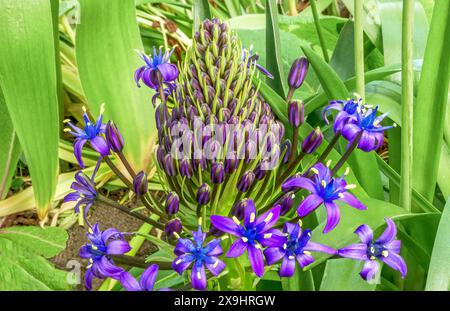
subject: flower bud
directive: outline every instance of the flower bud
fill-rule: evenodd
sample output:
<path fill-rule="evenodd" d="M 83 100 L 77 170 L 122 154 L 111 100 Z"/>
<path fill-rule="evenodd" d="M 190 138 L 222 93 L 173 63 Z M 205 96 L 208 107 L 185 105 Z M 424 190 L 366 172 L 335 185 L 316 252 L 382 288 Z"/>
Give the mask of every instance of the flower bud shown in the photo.
<path fill-rule="evenodd" d="M 319 147 L 323 140 L 323 135 L 320 129 L 321 128 L 317 128 L 311 132 L 302 143 L 302 150 L 303 152 L 308 154 L 312 153 Z"/>
<path fill-rule="evenodd" d="M 214 184 L 221 184 L 224 180 L 225 173 L 224 171 L 224 167 L 223 163 L 219 162 L 215 162 L 212 164 L 211 173 L 211 182 Z"/>
<path fill-rule="evenodd" d="M 276 205 L 279 205 L 281 208 L 281 215 L 284 215 L 288 213 L 291 209 L 293 205 L 294 201 L 295 195 L 293 191 L 290 191 L 286 193 L 276 202 Z"/>
<path fill-rule="evenodd" d="M 304 104 L 301 100 L 300 104 L 298 101 L 291 101 L 289 105 L 289 120 L 290 124 L 294 127 L 298 127 L 304 123 Z"/>
<path fill-rule="evenodd" d="M 108 145 L 111 150 L 117 153 L 117 152 L 121 152 L 124 146 L 124 140 L 117 127 L 112 121 L 108 121 L 107 126 L 106 124 L 105 134 Z"/>
<path fill-rule="evenodd" d="M 233 173 L 237 168 L 239 163 L 237 157 L 236 152 L 233 152 L 228 154 L 226 160 L 225 158 L 225 163 L 224 168 L 226 173 L 229 174 Z"/>
<path fill-rule="evenodd" d="M 247 209 L 247 199 L 243 199 L 235 203 L 232 208 L 232 215 L 241 220 L 244 218 L 246 207 Z"/>
<path fill-rule="evenodd" d="M 165 204 L 166 212 L 169 216 L 176 214 L 179 210 L 179 199 L 178 195 L 174 192 L 169 192 L 167 196 Z"/>
<path fill-rule="evenodd" d="M 178 219 L 173 219 L 166 223 L 165 228 L 165 233 L 167 237 L 171 237 L 175 234 L 174 233 L 180 234 L 182 229 L 182 224 L 180 220 Z"/>
<path fill-rule="evenodd" d="M 288 162 L 292 146 L 291 141 L 288 139 L 287 139 L 282 143 L 281 148 L 281 154 L 284 154 L 283 159 L 282 159 L 284 164 L 286 164 Z"/>
<path fill-rule="evenodd" d="M 196 197 L 198 204 L 203 205 L 209 204 L 208 203 L 210 199 L 210 188 L 208 184 L 204 183 L 198 189 L 196 195 Z"/>
<path fill-rule="evenodd" d="M 168 176 L 174 176 L 176 175 L 175 164 L 171 154 L 166 154 L 166 155 L 164 158 L 164 167 L 165 171 Z"/>
<path fill-rule="evenodd" d="M 189 179 L 191 178 L 193 174 L 193 170 L 190 162 L 189 159 L 185 158 L 181 161 L 180 166 L 180 173 L 182 177 L 186 177 Z"/>
<path fill-rule="evenodd" d="M 264 178 L 268 170 L 262 169 L 262 163 L 261 163 L 257 165 L 253 171 L 257 180 L 260 180 Z"/>
<path fill-rule="evenodd" d="M 247 192 L 254 182 L 255 178 L 255 174 L 251 171 L 246 171 L 248 172 L 245 172 L 239 181 L 237 185 L 237 189 L 241 192 Z"/>
<path fill-rule="evenodd" d="M 141 172 L 137 173 L 133 180 L 133 183 L 134 191 L 137 195 L 138 196 L 144 195 L 148 190 L 148 183 L 147 176 L 143 171 L 139 171 Z"/>
<path fill-rule="evenodd" d="M 309 63 L 307 59 L 303 57 L 302 57 L 295 60 L 292 65 L 288 76 L 288 83 L 290 88 L 293 89 L 298 89 L 303 83 L 307 73 L 308 69 Z"/>
<path fill-rule="evenodd" d="M 157 160 L 159 165 L 161 169 L 164 169 L 165 166 L 164 163 L 165 152 L 163 147 L 160 145 L 157 150 Z"/>

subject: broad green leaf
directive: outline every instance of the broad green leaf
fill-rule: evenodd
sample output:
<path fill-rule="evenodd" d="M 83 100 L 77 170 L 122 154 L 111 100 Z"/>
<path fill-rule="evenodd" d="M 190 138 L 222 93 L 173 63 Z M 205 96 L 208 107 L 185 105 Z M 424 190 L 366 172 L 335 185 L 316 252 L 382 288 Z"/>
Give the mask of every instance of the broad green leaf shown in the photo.
<path fill-rule="evenodd" d="M 445 197 L 449 197 L 450 195 L 450 150 L 447 144 L 443 142 L 440 158 L 440 165 L 437 179 L 440 189 Z"/>
<path fill-rule="evenodd" d="M 29 1 L 23 0 L 0 0 L 0 36 L 2 40 L 2 49 L 0 49 L 0 84 L 11 119 L 24 152 L 31 175 L 35 192 L 38 215 L 40 219 L 44 219 L 51 206 L 51 201 L 55 192 L 58 169 L 58 146 L 59 120 L 55 55 L 51 6 L 49 0 L 34 0 L 31 6 Z"/>
<path fill-rule="evenodd" d="M 57 269 L 44 258 L 21 246 L 7 239 L 0 238 L 0 291 L 18 291 L 31 290 L 36 291 L 65 290 L 69 290 L 68 279 L 68 273 Z"/>
<path fill-rule="evenodd" d="M 315 289 L 314 281 L 313 276 L 311 270 L 304 271 L 298 266 L 296 266 L 295 272 L 293 276 L 288 278 L 286 277 L 282 277 L 281 280 L 283 291 L 314 291 Z"/>
<path fill-rule="evenodd" d="M 77 28 L 76 39 L 77 43 L 76 50 L 80 79 L 90 107 L 94 115 L 99 114 L 101 105 L 105 103 L 105 119 L 111 119 L 116 123 L 125 140 L 125 151 L 136 170 L 143 169 L 147 167 L 151 151 L 155 141 L 154 135 L 155 131 L 154 112 L 151 103 L 152 92 L 146 87 L 138 88 L 133 80 L 134 71 L 144 63 L 134 50 L 143 50 L 135 15 L 134 0 L 115 0 L 107 1 L 81 0 L 81 22 Z"/>
<path fill-rule="evenodd" d="M 377 283 L 364 281 L 359 274 L 362 268 L 363 262 L 345 258 L 340 259 L 327 260 L 320 288 L 320 291 L 374 291 Z M 375 278 L 379 277 L 380 271 L 379 272 Z"/>
<path fill-rule="evenodd" d="M 417 100 L 414 109 L 413 169 L 414 173 L 413 178 L 413 186 L 426 198 L 431 200 L 434 194 L 439 166 L 440 155 L 442 143 L 443 130 L 447 106 L 448 92 L 450 73 L 450 41 L 446 36 L 450 31 L 450 1 L 436 1 L 429 33 L 417 95 Z"/>
<path fill-rule="evenodd" d="M 194 17 L 193 24 L 193 31 L 195 31 L 200 28 L 199 27 L 202 22 L 206 19 L 211 19 L 212 16 L 211 11 L 208 0 L 194 0 L 193 3 L 193 13 Z"/>
<path fill-rule="evenodd" d="M 448 198 L 444 210 L 442 214 L 433 248 L 428 274 L 426 286 L 425 290 L 437 290 L 446 291 L 450 290 L 450 249 L 448 241 L 450 234 L 450 198 Z"/>
<path fill-rule="evenodd" d="M 65 249 L 68 236 L 64 229 L 55 227 L 44 228 L 31 226 L 25 226 L 23 227 L 11 227 L 0 229 L 0 239 L 7 239 L 18 245 L 19 245 L 33 252 L 46 258 L 50 258 L 56 255 Z"/>
<path fill-rule="evenodd" d="M 280 96 L 284 97 L 285 85 L 281 55 L 281 47 L 279 30 L 277 5 L 275 0 L 266 0 L 266 45 L 265 49 L 266 53 L 266 69 L 273 75 L 274 79 L 267 78 L 266 80 L 268 85 L 274 89 Z"/>
<path fill-rule="evenodd" d="M 2 129 L 0 136 L 0 146 L 3 146 L 0 150 L 0 200 L 4 199 L 8 193 L 9 188 L 20 156 L 21 149 L 12 123 L 0 87 L 0 122 Z"/>

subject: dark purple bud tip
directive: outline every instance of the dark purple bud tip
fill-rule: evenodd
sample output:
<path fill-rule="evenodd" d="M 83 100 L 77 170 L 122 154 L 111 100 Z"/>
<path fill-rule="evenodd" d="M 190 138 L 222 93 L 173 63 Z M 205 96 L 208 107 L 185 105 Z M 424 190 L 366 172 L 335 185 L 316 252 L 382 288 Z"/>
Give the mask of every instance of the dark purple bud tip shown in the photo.
<path fill-rule="evenodd" d="M 321 128 L 317 128 L 311 132 L 302 143 L 302 151 L 307 154 L 313 153 L 320 145 L 322 143 L 323 139 L 323 135 L 320 129 Z"/>
<path fill-rule="evenodd" d="M 169 216 L 176 214 L 179 210 L 179 199 L 178 195 L 174 192 L 170 192 L 167 196 L 165 204 L 166 212 Z"/>
<path fill-rule="evenodd" d="M 239 181 L 237 185 L 237 189 L 242 192 L 247 192 L 249 189 L 253 184 L 255 180 L 255 175 L 252 171 L 249 171 L 245 172 Z"/>
<path fill-rule="evenodd" d="M 135 193 L 139 196 L 144 195 L 148 190 L 148 183 L 147 176 L 143 171 L 139 171 L 141 172 L 137 173 L 133 180 L 133 185 Z"/>
<path fill-rule="evenodd" d="M 207 205 L 210 200 L 210 188 L 208 184 L 204 183 L 198 188 L 197 192 L 196 197 L 198 204 L 203 205 Z"/>
<path fill-rule="evenodd" d="M 258 164 L 253 171 L 257 180 L 261 180 L 262 179 L 266 176 L 267 170 L 263 169 L 262 164 Z"/>
<path fill-rule="evenodd" d="M 174 235 L 178 235 L 181 233 L 182 229 L 182 222 L 178 219 L 171 219 L 165 226 L 165 233 L 167 237 L 173 237 Z"/>
<path fill-rule="evenodd" d="M 281 215 L 284 215 L 288 213 L 291 209 L 293 205 L 294 201 L 295 195 L 293 191 L 289 191 L 282 196 L 280 198 L 276 203 L 275 205 L 279 205 L 281 208 Z"/>
<path fill-rule="evenodd" d="M 223 163 L 219 162 L 216 162 L 212 164 L 211 175 L 211 182 L 214 184 L 221 184 L 224 180 L 225 172 Z"/>
<path fill-rule="evenodd" d="M 234 172 L 237 168 L 239 163 L 238 160 L 236 153 L 237 152 L 233 152 L 233 153 L 228 154 L 226 159 L 225 160 L 225 166 L 224 164 L 225 172 L 228 174 L 230 174 Z"/>
<path fill-rule="evenodd" d="M 307 59 L 303 57 L 302 57 L 295 60 L 292 65 L 288 76 L 288 83 L 290 88 L 294 89 L 298 89 L 302 84 L 303 83 L 307 73 L 308 69 L 309 63 Z"/>
<path fill-rule="evenodd" d="M 292 147 L 291 141 L 288 139 L 287 139 L 282 143 L 281 148 L 281 153 L 283 156 L 283 163 L 285 164 L 288 162 L 290 154 Z"/>
<path fill-rule="evenodd" d="M 193 169 L 189 159 L 185 158 L 181 161 L 180 166 L 180 173 L 182 177 L 186 177 L 190 179 L 192 177 L 193 173 Z"/>
<path fill-rule="evenodd" d="M 291 101 L 289 105 L 289 121 L 292 126 L 297 127 L 298 127 L 304 123 L 304 104 L 301 100 L 300 104 L 298 101 Z"/>
<path fill-rule="evenodd" d="M 172 154 L 166 154 L 164 160 L 164 167 L 165 171 L 168 176 L 174 176 L 176 175 L 175 164 L 172 156 L 170 155 Z"/>
<path fill-rule="evenodd" d="M 243 199 L 235 203 L 232 209 L 232 216 L 234 216 L 240 220 L 241 220 L 244 218 L 246 207 L 247 209 L 247 199 Z"/>
<path fill-rule="evenodd" d="M 107 125 L 106 126 L 105 133 L 106 139 L 110 149 L 114 152 L 119 153 L 117 152 L 121 152 L 124 146 L 124 140 L 117 127 L 112 121 L 108 121 Z"/>

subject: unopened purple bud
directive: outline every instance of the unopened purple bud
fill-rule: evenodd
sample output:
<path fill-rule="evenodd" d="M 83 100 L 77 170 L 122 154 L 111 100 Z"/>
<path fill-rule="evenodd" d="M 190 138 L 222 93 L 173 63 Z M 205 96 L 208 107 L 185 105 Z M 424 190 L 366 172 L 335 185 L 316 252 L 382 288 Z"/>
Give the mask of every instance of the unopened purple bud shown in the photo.
<path fill-rule="evenodd" d="M 291 101 L 289 105 L 289 121 L 292 126 L 297 127 L 298 127 L 304 123 L 304 103 L 302 102 L 295 101 Z"/>
<path fill-rule="evenodd" d="M 235 203 L 232 208 L 232 215 L 241 220 L 244 218 L 246 207 L 247 209 L 247 199 L 243 199 Z"/>
<path fill-rule="evenodd" d="M 165 171 L 168 176 L 174 176 L 176 175 L 175 164 L 172 156 L 170 155 L 172 154 L 166 154 L 164 160 L 164 167 Z"/>
<path fill-rule="evenodd" d="M 229 154 L 228 154 L 226 159 L 225 160 L 225 166 L 224 164 L 225 171 L 227 174 L 231 174 L 232 173 L 237 169 L 238 165 L 238 159 L 236 153 L 237 152 L 233 152 Z"/>
<path fill-rule="evenodd" d="M 186 177 L 189 179 L 191 178 L 193 174 L 193 170 L 190 162 L 189 159 L 185 158 L 181 161 L 180 166 L 180 173 L 182 177 Z"/>
<path fill-rule="evenodd" d="M 255 159 L 257 152 L 257 148 L 256 143 L 251 140 L 250 140 L 246 142 L 245 147 L 245 163 L 248 164 L 251 160 Z"/>
<path fill-rule="evenodd" d="M 207 162 L 206 158 L 202 155 L 202 157 L 198 159 L 194 159 L 193 162 L 194 163 L 193 167 L 195 171 L 199 171 L 198 170 L 202 171 L 206 169 L 207 167 Z"/>
<path fill-rule="evenodd" d="M 309 63 L 307 59 L 303 57 L 302 57 L 295 60 L 292 65 L 288 76 L 288 83 L 290 88 L 292 89 L 296 89 L 300 87 L 303 83 L 307 73 L 308 69 Z"/>
<path fill-rule="evenodd" d="M 170 192 L 167 196 L 165 204 L 166 212 L 169 216 L 176 214 L 179 210 L 179 199 L 178 195 L 174 192 Z"/>
<path fill-rule="evenodd" d="M 219 237 L 223 235 L 225 233 L 221 231 L 220 230 L 213 226 L 211 226 L 209 232 L 210 235 L 215 237 Z"/>
<path fill-rule="evenodd" d="M 295 195 L 293 191 L 290 191 L 286 193 L 277 201 L 276 205 L 279 205 L 281 208 L 281 215 L 284 215 L 288 213 L 291 209 L 294 203 L 294 201 Z"/>
<path fill-rule="evenodd" d="M 302 151 L 307 154 L 309 154 L 313 152 L 319 147 L 323 140 L 323 135 L 320 129 L 321 128 L 317 128 L 311 132 L 302 143 Z"/>
<path fill-rule="evenodd" d="M 247 192 L 253 184 L 255 180 L 255 175 L 252 171 L 248 171 L 246 172 L 245 172 L 239 181 L 237 185 L 237 189 L 241 192 Z"/>
<path fill-rule="evenodd" d="M 163 147 L 162 146 L 158 146 L 157 153 L 157 160 L 159 165 L 161 169 L 164 169 L 164 162 L 165 152 Z"/>
<path fill-rule="evenodd" d="M 182 230 L 182 224 L 180 220 L 178 219 L 173 219 L 166 223 L 165 228 L 165 232 L 167 237 L 171 237 L 175 234 L 173 233 L 180 234 Z"/>
<path fill-rule="evenodd" d="M 257 180 L 260 180 L 264 178 L 267 172 L 267 170 L 263 170 L 262 168 L 262 164 L 258 164 L 253 171 Z"/>
<path fill-rule="evenodd" d="M 197 201 L 199 205 L 207 205 L 210 199 L 210 188 L 208 184 L 204 183 L 198 188 L 196 196 Z"/>
<path fill-rule="evenodd" d="M 115 152 L 121 152 L 124 146 L 124 140 L 117 127 L 112 121 L 108 121 L 107 125 L 106 126 L 105 133 L 106 139 L 110 149 Z"/>
<path fill-rule="evenodd" d="M 216 162 L 212 164 L 211 173 L 211 182 L 214 184 L 221 184 L 224 180 L 225 173 L 224 171 L 224 167 L 223 163 L 219 162 Z"/>
<path fill-rule="evenodd" d="M 138 197 L 139 196 L 144 195 L 148 190 L 148 183 L 147 176 L 143 171 L 139 171 L 141 172 L 137 173 L 133 180 L 133 184 L 134 190 Z"/>
<path fill-rule="evenodd" d="M 283 159 L 283 163 L 285 164 L 288 162 L 292 146 L 291 141 L 288 139 L 287 139 L 282 143 L 281 148 L 281 153 L 284 154 Z"/>

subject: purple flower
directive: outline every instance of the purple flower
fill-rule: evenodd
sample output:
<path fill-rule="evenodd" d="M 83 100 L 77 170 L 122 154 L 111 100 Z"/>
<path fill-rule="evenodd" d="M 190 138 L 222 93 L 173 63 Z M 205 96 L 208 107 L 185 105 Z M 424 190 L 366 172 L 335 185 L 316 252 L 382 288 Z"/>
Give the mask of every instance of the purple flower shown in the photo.
<path fill-rule="evenodd" d="M 350 99 L 347 101 L 338 100 L 334 101 L 330 101 L 330 103 L 323 111 L 322 115 L 324 120 L 328 126 L 329 122 L 327 118 L 327 114 L 329 110 L 335 110 L 339 111 L 336 116 L 334 120 L 333 127 L 335 133 L 341 131 L 346 123 L 351 120 L 356 120 L 356 113 L 359 107 L 363 107 L 361 103 L 362 99 L 355 101 L 354 99 Z"/>
<path fill-rule="evenodd" d="M 148 268 L 144 270 L 139 281 L 139 282 L 127 271 L 123 271 L 120 275 L 119 280 L 123 287 L 128 291 L 153 291 L 154 284 L 155 284 L 159 268 L 156 264 L 151 264 Z"/>
<path fill-rule="evenodd" d="M 256 66 L 256 68 L 266 76 L 272 79 L 274 78 L 272 74 L 265 68 L 257 63 L 259 59 L 259 55 L 255 53 L 256 54 L 253 53 L 252 48 L 251 46 L 249 50 L 243 49 L 242 52 L 242 60 L 245 62 L 248 54 L 248 60 L 247 67 Z"/>
<path fill-rule="evenodd" d="M 407 275 L 407 267 L 405 262 L 400 255 L 401 241 L 395 239 L 397 231 L 395 223 L 389 218 L 384 218 L 388 226 L 378 239 L 373 242 L 373 232 L 369 226 L 364 224 L 357 228 L 354 233 L 358 235 L 362 243 L 353 244 L 338 250 L 338 254 L 343 257 L 366 261 L 360 273 L 361 277 L 366 280 L 373 279 L 379 269 L 379 265 L 376 259 L 380 260 L 392 268 L 400 272 L 403 278 Z"/>
<path fill-rule="evenodd" d="M 334 255 L 336 251 L 330 247 L 313 242 L 310 241 L 311 236 L 311 232 L 308 228 L 302 232 L 300 223 L 295 224 L 285 223 L 283 230 L 285 234 L 284 240 L 279 242 L 281 243 L 274 247 L 267 248 L 264 252 L 265 257 L 268 264 L 271 265 L 283 259 L 279 273 L 281 277 L 290 277 L 295 273 L 296 259 L 301 269 L 312 263 L 314 259 L 311 255 L 310 251 L 322 252 Z"/>
<path fill-rule="evenodd" d="M 248 256 L 252 269 L 258 277 L 262 277 L 264 273 L 264 260 L 262 247 L 275 247 L 282 241 L 284 241 L 282 237 L 276 234 L 277 230 L 271 229 L 276 223 L 280 215 L 280 206 L 276 206 L 265 213 L 257 217 L 254 202 L 250 199 L 246 200 L 247 206 L 245 212 L 243 224 L 234 216 L 232 218 L 216 215 L 211 215 L 211 223 L 219 230 L 233 235 L 240 238 L 233 242 L 226 256 L 232 258 L 241 256 L 247 250 Z"/>
<path fill-rule="evenodd" d="M 356 121 L 351 121 L 345 124 L 342 130 L 342 136 L 351 143 L 360 134 L 360 140 L 358 144 L 358 148 L 366 152 L 369 152 L 380 148 L 383 142 L 384 135 L 384 131 L 396 127 L 396 124 L 389 126 L 381 126 L 380 123 L 387 115 L 386 113 L 376 117 L 378 106 L 373 109 L 368 109 L 367 111 L 362 107 L 356 114 Z"/>
<path fill-rule="evenodd" d="M 296 194 L 292 191 L 289 191 L 279 198 L 277 202 L 276 201 L 276 205 L 280 205 L 281 209 L 281 215 L 284 215 L 288 213 L 291 209 L 294 203 L 295 195 Z"/>
<path fill-rule="evenodd" d="M 177 257 L 172 264 L 172 268 L 181 275 L 193 263 L 191 274 L 192 287 L 199 290 L 203 290 L 206 289 L 206 281 L 205 265 L 214 276 L 218 276 L 222 272 L 225 267 L 225 263 L 217 257 L 222 255 L 223 251 L 220 245 L 221 239 L 213 239 L 204 246 L 203 245 L 207 234 L 203 232 L 199 224 L 197 232 L 192 232 L 193 236 L 192 240 L 184 238 L 179 238 L 177 245 L 175 246 L 174 253 Z"/>
<path fill-rule="evenodd" d="M 291 66 L 290 71 L 288 75 L 288 83 L 290 88 L 293 89 L 298 89 L 303 83 L 305 79 L 308 70 L 309 64 L 308 60 L 304 57 L 300 57 L 302 58 L 295 59 L 295 60 Z"/>
<path fill-rule="evenodd" d="M 340 219 L 340 211 L 338 206 L 334 201 L 340 200 L 357 209 L 362 210 L 367 209 L 358 199 L 346 190 L 354 188 L 354 185 L 348 185 L 344 179 L 345 175 L 339 178 L 332 178 L 330 169 L 319 162 L 309 170 L 314 173 L 311 179 L 305 177 L 299 176 L 291 178 L 282 185 L 282 189 L 286 192 L 296 188 L 302 188 L 307 190 L 312 193 L 304 199 L 298 207 L 297 212 L 300 217 L 304 217 L 312 212 L 323 203 L 327 212 L 327 221 L 323 233 L 327 233 L 336 227 Z"/>
<path fill-rule="evenodd" d="M 81 247 L 79 255 L 83 258 L 88 259 L 89 263 L 85 276 L 85 287 L 90 290 L 92 287 L 92 279 L 95 277 L 102 279 L 109 277 L 115 279 L 120 279 L 120 274 L 124 271 L 122 268 L 115 266 L 113 261 L 107 255 L 121 255 L 126 253 L 131 250 L 131 247 L 120 232 L 114 228 L 110 228 L 102 232 L 99 228 L 99 224 L 94 224 L 93 228 L 89 228 L 89 232 L 87 236 L 90 242 Z"/>
<path fill-rule="evenodd" d="M 83 117 L 85 124 L 84 128 L 82 129 L 76 126 L 68 120 L 64 121 L 70 126 L 71 129 L 67 128 L 64 130 L 75 137 L 74 144 L 74 154 L 81 168 L 85 168 L 82 158 L 82 150 L 86 142 L 89 142 L 91 147 L 96 151 L 103 157 L 108 156 L 110 153 L 109 145 L 108 144 L 104 137 L 106 125 L 102 123 L 102 116 L 104 109 L 102 105 L 101 111 L 96 123 L 91 122 L 85 108 L 83 106 L 84 112 Z"/>
<path fill-rule="evenodd" d="M 166 51 L 163 55 L 161 48 L 158 54 L 154 46 L 153 49 L 153 55 L 149 57 L 143 53 L 139 53 L 144 61 L 147 64 L 137 69 L 135 73 L 135 80 L 138 87 L 140 87 L 139 81 L 142 80 L 143 83 L 154 90 L 158 90 L 160 82 L 159 79 L 171 88 L 173 83 L 177 78 L 179 73 L 176 65 L 170 63 L 170 58 L 173 52 L 173 48 L 170 52 Z"/>
<path fill-rule="evenodd" d="M 75 191 L 70 193 L 64 197 L 64 202 L 74 201 L 77 202 L 75 206 L 75 212 L 78 213 L 81 206 L 84 206 L 84 217 L 86 218 L 88 212 L 90 208 L 97 199 L 97 191 L 93 182 L 90 178 L 81 171 L 78 171 L 75 175 L 75 180 L 70 187 Z"/>

